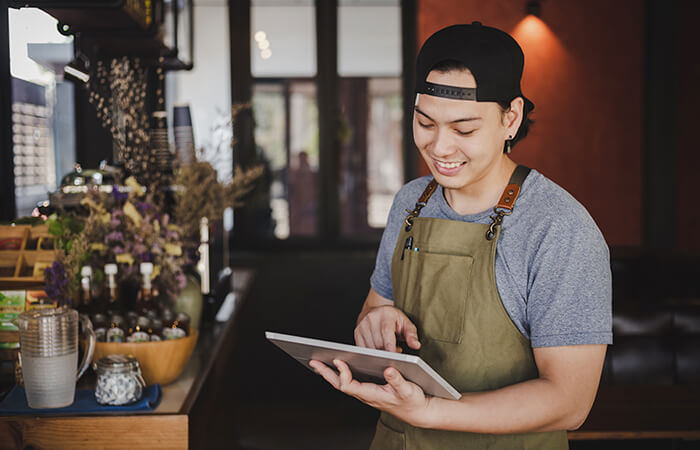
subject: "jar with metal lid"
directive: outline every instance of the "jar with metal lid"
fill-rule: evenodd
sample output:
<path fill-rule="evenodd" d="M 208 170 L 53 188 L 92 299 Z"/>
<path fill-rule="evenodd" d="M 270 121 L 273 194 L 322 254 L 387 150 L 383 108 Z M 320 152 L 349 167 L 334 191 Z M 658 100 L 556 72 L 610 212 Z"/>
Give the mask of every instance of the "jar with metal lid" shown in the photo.
<path fill-rule="evenodd" d="M 109 355 L 100 359 L 97 363 L 93 363 L 93 368 L 96 372 L 97 376 L 97 380 L 95 392 L 95 397 L 97 402 L 104 405 L 124 405 L 135 402 L 141 399 L 143 393 L 143 389 L 146 385 L 142 377 L 138 361 L 136 358 L 130 355 Z"/>

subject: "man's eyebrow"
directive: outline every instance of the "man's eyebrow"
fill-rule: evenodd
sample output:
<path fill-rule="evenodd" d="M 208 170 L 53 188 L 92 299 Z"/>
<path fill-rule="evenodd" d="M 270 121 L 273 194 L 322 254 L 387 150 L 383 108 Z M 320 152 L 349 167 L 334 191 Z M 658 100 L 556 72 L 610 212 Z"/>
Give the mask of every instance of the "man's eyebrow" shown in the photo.
<path fill-rule="evenodd" d="M 482 120 L 482 118 L 480 117 L 465 117 L 467 118 L 462 118 L 451 121 L 449 123 L 469 122 L 471 121 Z M 416 112 L 424 116 L 428 119 L 432 121 L 436 121 L 433 119 L 428 115 L 425 112 L 421 111 L 417 106 L 413 108 Z"/>

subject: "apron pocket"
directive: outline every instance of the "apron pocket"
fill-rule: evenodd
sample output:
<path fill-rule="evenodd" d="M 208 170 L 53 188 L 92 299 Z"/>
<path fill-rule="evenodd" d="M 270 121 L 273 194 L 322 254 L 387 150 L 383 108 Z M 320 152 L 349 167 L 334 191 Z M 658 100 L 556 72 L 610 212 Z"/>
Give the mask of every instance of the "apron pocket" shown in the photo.
<path fill-rule="evenodd" d="M 370 450 L 405 450 L 406 444 L 405 434 L 402 432 L 396 431 L 390 428 L 380 419 L 377 423 L 376 432 L 370 447 Z"/>
<path fill-rule="evenodd" d="M 464 255 L 454 255 L 421 251 L 406 252 L 406 271 L 402 274 L 407 280 L 404 296 L 403 309 L 419 329 L 419 340 L 423 337 L 434 340 L 452 343 L 461 343 L 464 332 L 464 318 L 468 297 L 473 257 Z"/>

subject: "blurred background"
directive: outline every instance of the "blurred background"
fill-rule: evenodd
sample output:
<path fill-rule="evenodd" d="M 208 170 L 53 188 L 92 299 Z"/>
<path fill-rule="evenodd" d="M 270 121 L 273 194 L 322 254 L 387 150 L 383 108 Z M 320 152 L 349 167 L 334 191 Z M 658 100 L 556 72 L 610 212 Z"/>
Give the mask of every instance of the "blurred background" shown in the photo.
<path fill-rule="evenodd" d="M 151 110 L 166 109 L 171 143 L 176 140 L 171 111 L 178 105 L 189 104 L 194 148 L 217 169 L 220 179 L 230 180 L 235 166 L 264 165 L 264 174 L 243 207 L 228 211 L 216 225 L 211 250 L 214 284 L 217 270 L 228 266 L 255 268 L 255 281 L 237 316 L 235 345 L 228 349 L 227 378 L 230 382 L 210 412 L 210 448 L 366 448 L 373 434 L 377 412 L 340 394 L 263 339 L 267 330 L 352 343 L 354 324 L 368 290 L 375 255 L 394 193 L 408 180 L 428 173 L 413 146 L 411 128 L 415 56 L 425 38 L 446 25 L 476 21 L 511 32 L 526 53 L 522 90 L 535 104 L 531 133 L 512 151 L 514 161 L 535 168 L 565 188 L 589 210 L 611 248 L 614 283 L 615 345 L 609 349 L 600 397 L 583 429 L 571 435 L 571 448 L 700 449 L 700 218 L 696 198 L 700 156 L 695 147 L 696 106 L 700 100 L 700 42 L 695 35 L 700 6 L 696 0 L 577 1 L 573 0 L 154 0 L 159 48 L 152 50 L 143 43 L 145 26 L 130 33 L 109 31 L 117 16 L 68 17 L 55 9 L 60 2 L 2 1 L 0 39 L 3 62 L 0 91 L 0 221 L 31 214 L 78 164 L 87 169 L 120 162 L 111 133 L 101 125 L 87 88 L 66 65 L 90 73 L 99 61 L 119 57 L 155 59 L 146 97 Z M 81 29 L 62 29 L 65 22 Z"/>

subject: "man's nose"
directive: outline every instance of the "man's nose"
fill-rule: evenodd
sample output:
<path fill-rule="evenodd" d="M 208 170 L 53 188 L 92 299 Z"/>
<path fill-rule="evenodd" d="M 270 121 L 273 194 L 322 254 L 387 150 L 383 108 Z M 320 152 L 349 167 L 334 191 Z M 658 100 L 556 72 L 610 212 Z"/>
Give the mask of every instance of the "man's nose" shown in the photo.
<path fill-rule="evenodd" d="M 446 130 L 438 128 L 433 143 L 433 154 L 438 157 L 446 156 L 452 154 L 454 151 L 452 138 L 449 135 L 449 130 Z"/>

